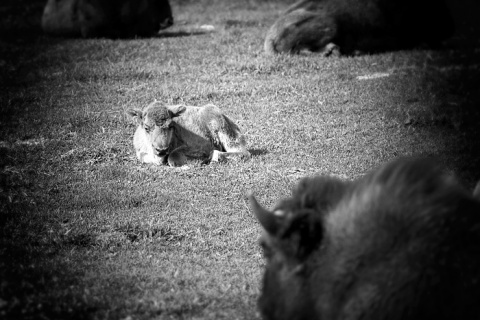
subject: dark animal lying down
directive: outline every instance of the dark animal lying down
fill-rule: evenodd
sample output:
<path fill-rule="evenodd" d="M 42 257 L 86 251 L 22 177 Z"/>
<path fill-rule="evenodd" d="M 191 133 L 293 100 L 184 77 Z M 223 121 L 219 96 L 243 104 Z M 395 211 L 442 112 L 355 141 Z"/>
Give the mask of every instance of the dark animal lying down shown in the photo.
<path fill-rule="evenodd" d="M 350 319 L 390 319 L 480 319 L 480 187 L 476 189 L 474 197 L 457 185 L 455 179 L 433 164 L 424 160 L 402 159 L 388 164 L 357 181 L 347 182 L 326 176 L 303 179 L 290 198 L 281 201 L 273 212 L 264 209 L 250 196 L 252 209 L 266 232 L 261 240 L 267 262 L 259 306 L 264 319 Z"/>
<path fill-rule="evenodd" d="M 453 20 L 443 0 L 301 0 L 288 8 L 269 30 L 266 36 L 264 47 L 266 53 L 296 53 L 304 49 L 312 51 L 322 51 L 326 55 L 330 54 L 333 48 L 339 49 L 340 53 L 349 54 L 364 52 L 374 52 L 403 49 L 423 44 L 435 45 L 453 34 L 454 28 Z"/>
<path fill-rule="evenodd" d="M 170 5 L 168 0 L 48 0 L 43 12 L 42 21 L 42 27 L 43 31 L 49 34 L 65 36 L 100 37 L 124 38 L 138 36 L 150 36 L 155 34 L 161 29 L 167 28 L 173 24 L 173 19 Z"/>

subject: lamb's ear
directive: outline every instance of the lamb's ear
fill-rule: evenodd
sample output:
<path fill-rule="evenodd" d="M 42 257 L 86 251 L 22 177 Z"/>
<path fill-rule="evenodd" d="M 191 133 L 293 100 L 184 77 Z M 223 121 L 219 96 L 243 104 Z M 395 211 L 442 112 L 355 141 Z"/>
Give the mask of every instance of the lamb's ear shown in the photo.
<path fill-rule="evenodd" d="M 186 111 L 186 106 L 184 105 L 170 105 L 172 106 L 167 106 L 167 108 L 170 112 L 171 117 L 177 117 L 179 116 Z"/>
<path fill-rule="evenodd" d="M 135 109 L 128 109 L 126 112 L 126 114 L 132 118 L 137 124 L 140 124 L 142 122 L 143 118 L 143 113 L 141 110 Z"/>

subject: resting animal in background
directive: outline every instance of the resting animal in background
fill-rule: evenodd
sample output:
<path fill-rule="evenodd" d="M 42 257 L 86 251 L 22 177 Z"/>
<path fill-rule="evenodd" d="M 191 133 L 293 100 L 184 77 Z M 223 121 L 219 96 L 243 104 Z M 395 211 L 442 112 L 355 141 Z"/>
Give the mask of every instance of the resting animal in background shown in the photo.
<path fill-rule="evenodd" d="M 180 105 L 166 106 L 160 102 L 156 101 L 147 106 L 143 111 L 131 109 L 126 112 L 135 119 L 138 125 L 134 137 L 134 145 L 138 159 L 144 163 L 164 164 L 168 163 L 171 166 L 183 166 L 188 158 L 202 159 L 206 161 L 219 161 L 233 156 L 238 157 L 249 158 L 250 154 L 246 148 L 246 142 L 237 125 L 225 115 L 221 111 L 218 107 L 211 105 L 199 107 Z"/>
<path fill-rule="evenodd" d="M 259 307 L 264 319 L 320 319 L 324 320 L 341 319 L 395 320 L 400 319 L 480 319 L 480 216 L 480 190 L 473 196 L 460 188 L 453 177 L 446 174 L 439 168 L 425 160 L 401 159 L 388 164 L 355 182 L 345 182 L 332 177 L 303 178 L 290 199 L 282 200 L 273 212 L 263 209 L 250 195 L 252 209 L 265 231 L 261 241 L 267 261 Z"/>
<path fill-rule="evenodd" d="M 137 36 L 150 36 L 155 34 L 161 29 L 167 28 L 173 24 L 173 19 L 170 5 L 168 0 L 48 0 L 43 13 L 41 25 L 44 32 L 51 34 L 65 36 L 100 37 L 125 38 Z"/>
<path fill-rule="evenodd" d="M 288 8 L 269 30 L 266 36 L 264 47 L 265 52 L 269 54 L 280 53 L 297 53 L 302 50 L 321 51 L 326 56 L 336 50 L 344 54 L 350 54 L 364 52 L 375 52 L 408 48 L 422 44 L 437 44 L 453 34 L 454 28 L 453 20 L 443 0 L 301 0 Z"/>

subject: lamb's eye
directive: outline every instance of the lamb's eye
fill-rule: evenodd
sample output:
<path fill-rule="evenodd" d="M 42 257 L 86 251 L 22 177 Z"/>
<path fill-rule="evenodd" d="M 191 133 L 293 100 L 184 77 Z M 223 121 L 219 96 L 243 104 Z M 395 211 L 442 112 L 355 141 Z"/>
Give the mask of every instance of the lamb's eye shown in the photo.
<path fill-rule="evenodd" d="M 150 126 L 144 125 L 144 128 L 147 133 L 151 131 L 152 130 L 152 126 Z"/>
<path fill-rule="evenodd" d="M 165 123 L 161 126 L 162 131 L 163 130 L 169 130 L 173 128 L 172 124 L 170 122 L 169 124 Z"/>

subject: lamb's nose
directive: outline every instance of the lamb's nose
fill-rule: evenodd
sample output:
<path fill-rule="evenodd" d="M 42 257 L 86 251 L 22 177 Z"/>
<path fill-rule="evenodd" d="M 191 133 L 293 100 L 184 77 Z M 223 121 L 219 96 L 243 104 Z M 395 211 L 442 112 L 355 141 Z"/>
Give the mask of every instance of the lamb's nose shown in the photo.
<path fill-rule="evenodd" d="M 155 150 L 157 154 L 157 155 L 162 156 L 166 155 L 168 150 L 168 148 L 155 148 Z"/>

